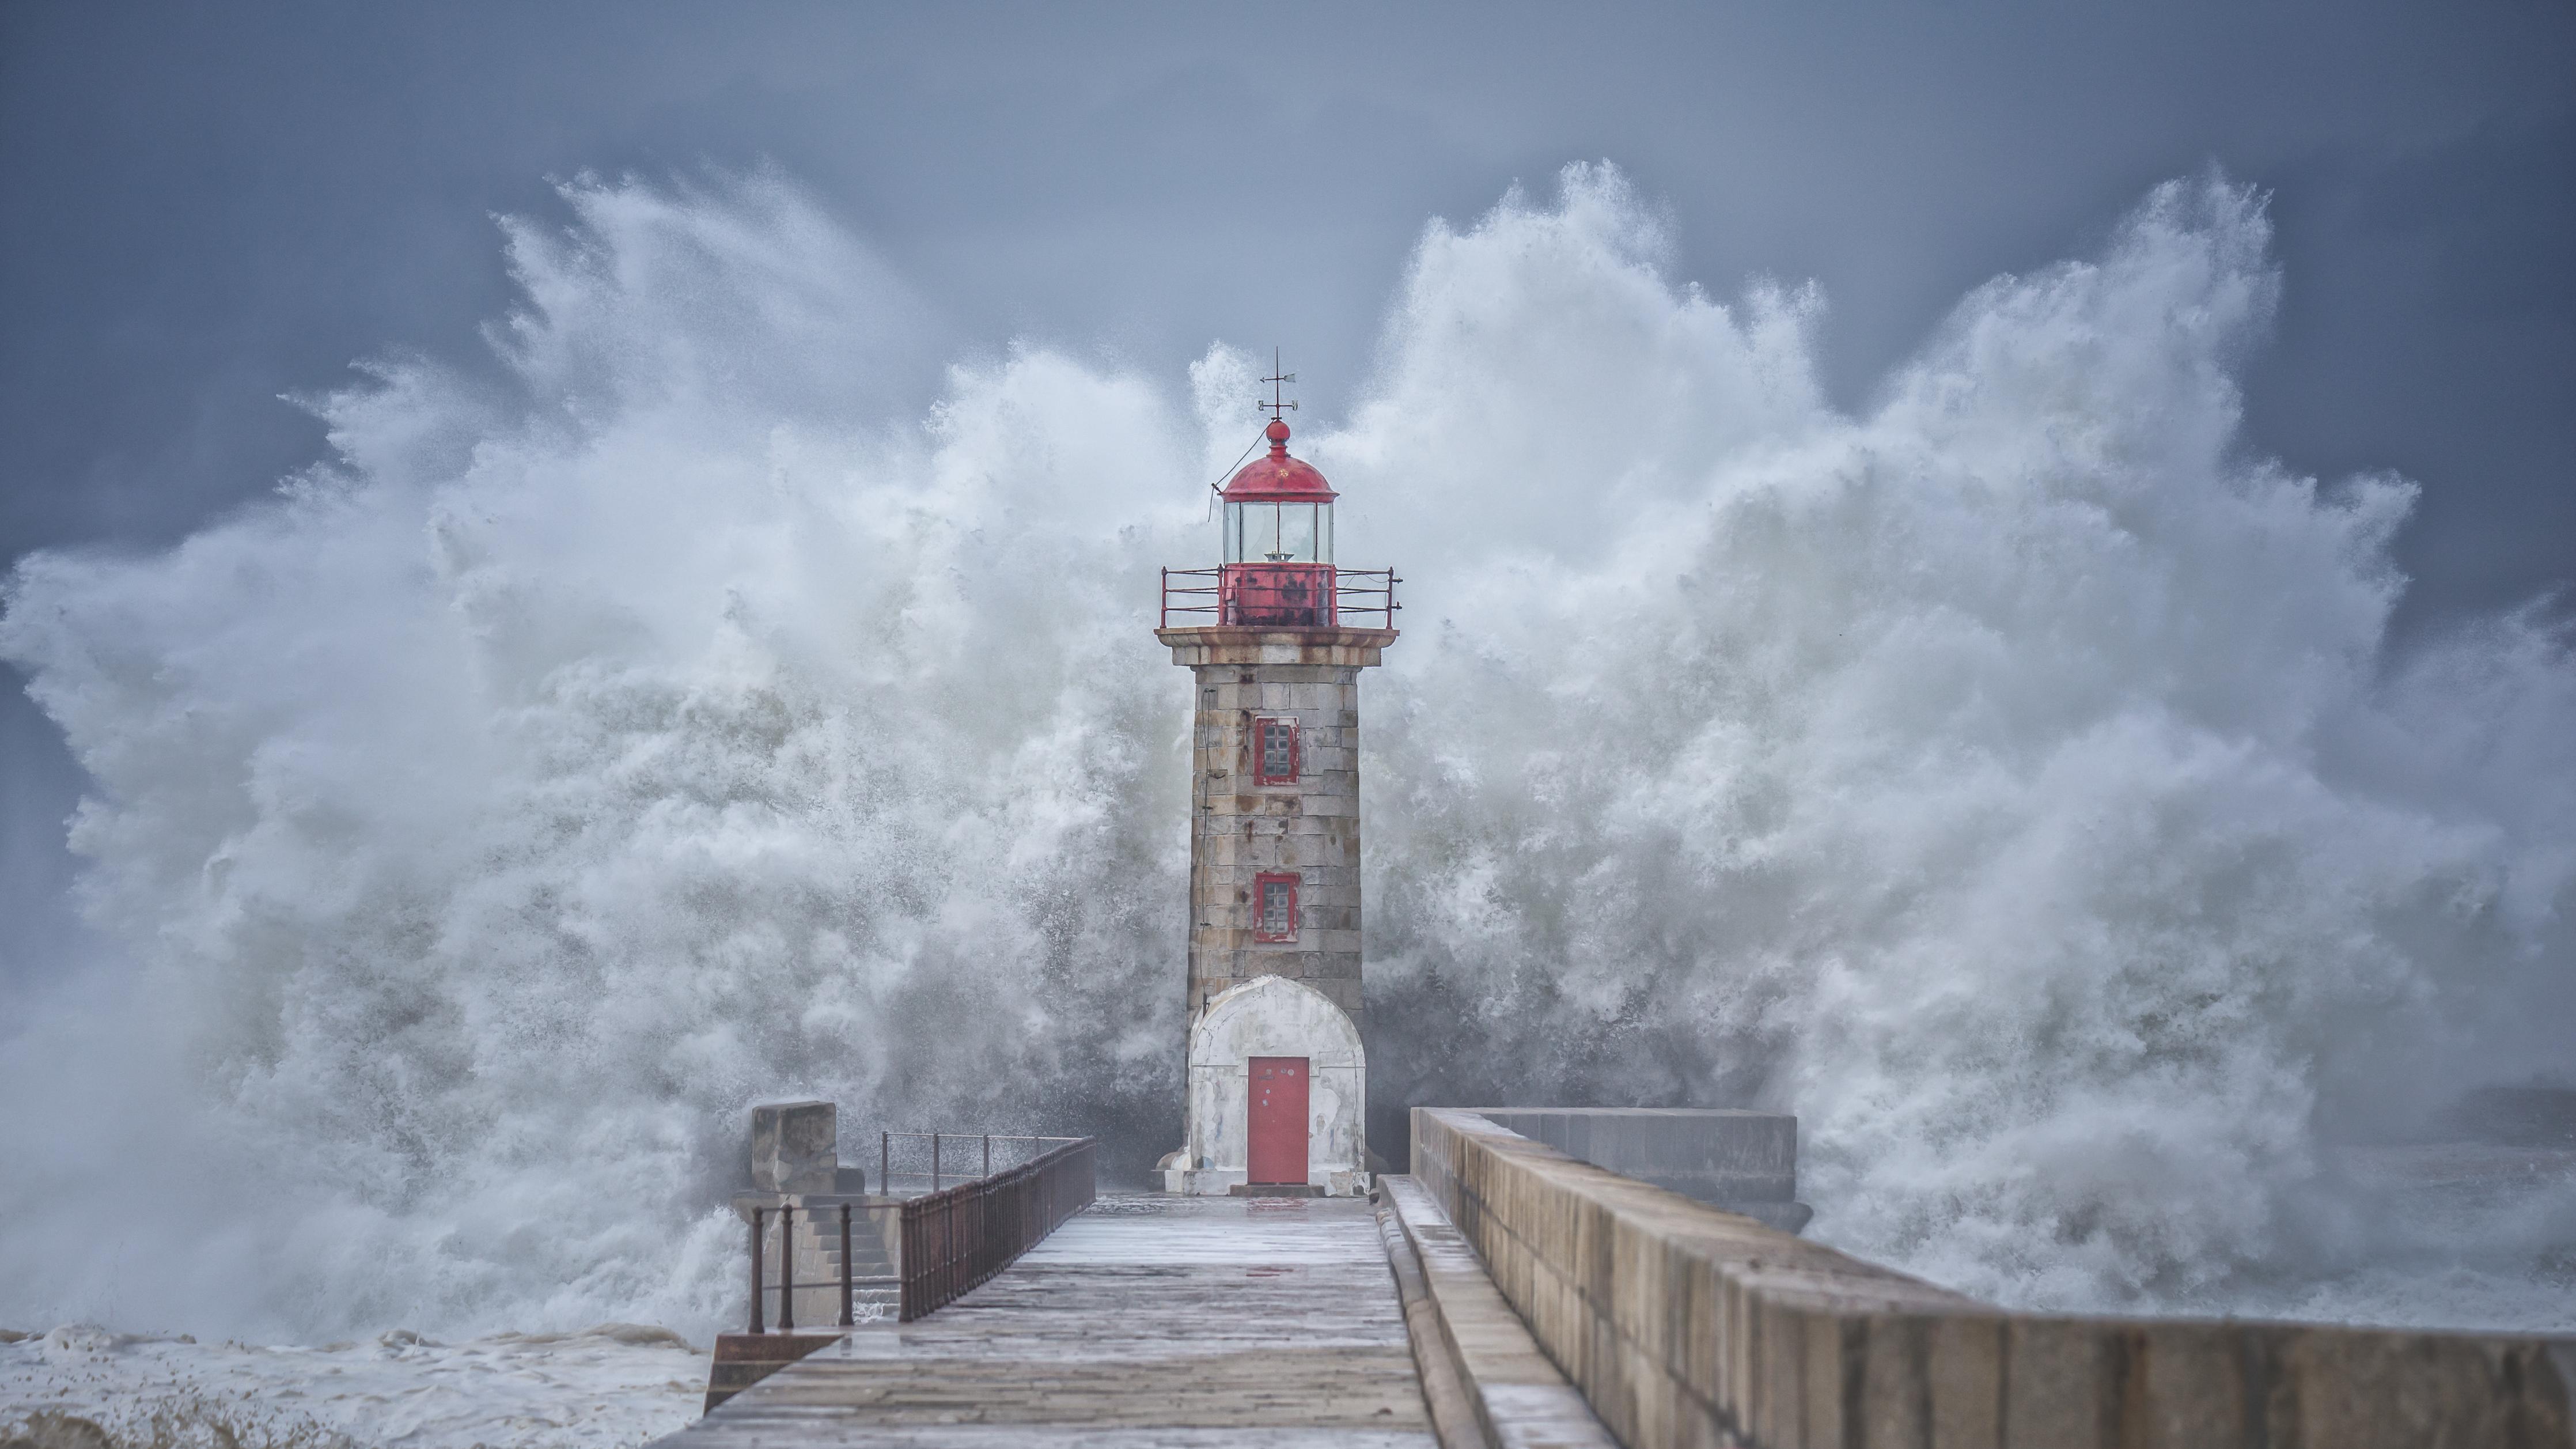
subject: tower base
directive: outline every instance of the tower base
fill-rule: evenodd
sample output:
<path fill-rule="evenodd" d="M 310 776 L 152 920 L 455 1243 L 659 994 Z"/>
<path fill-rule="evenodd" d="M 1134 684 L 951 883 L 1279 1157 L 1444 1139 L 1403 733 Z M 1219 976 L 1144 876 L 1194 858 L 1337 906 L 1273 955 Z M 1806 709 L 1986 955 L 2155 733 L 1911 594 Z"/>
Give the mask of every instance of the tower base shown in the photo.
<path fill-rule="evenodd" d="M 1305 984 L 1280 976 L 1261 976 L 1217 995 L 1194 1025 L 1190 1038 L 1185 1146 L 1162 1161 L 1165 1190 L 1188 1195 L 1232 1195 L 1249 1183 L 1256 1161 L 1267 1175 L 1290 1179 L 1303 1164 L 1303 1186 L 1318 1195 L 1359 1196 L 1371 1191 L 1361 1113 L 1366 1099 L 1364 1056 L 1357 1029 L 1333 1001 Z M 1288 1070 L 1289 1106 L 1264 1108 L 1289 1115 L 1254 1117 L 1253 1068 Z"/>

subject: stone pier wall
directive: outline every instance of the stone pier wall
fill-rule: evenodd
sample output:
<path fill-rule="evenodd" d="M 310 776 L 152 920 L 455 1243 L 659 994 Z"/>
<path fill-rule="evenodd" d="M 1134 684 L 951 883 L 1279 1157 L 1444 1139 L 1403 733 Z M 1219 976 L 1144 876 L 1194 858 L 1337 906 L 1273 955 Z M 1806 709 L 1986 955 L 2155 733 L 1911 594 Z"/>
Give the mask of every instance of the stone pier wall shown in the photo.
<path fill-rule="evenodd" d="M 1414 1109 L 1412 1171 L 1448 1213 L 1545 1352 L 1628 1449 L 2496 1449 L 2570 1449 L 2576 1345 L 2564 1340 L 2269 1323 L 2095 1318 L 2007 1312 L 1574 1159 L 1462 1110 Z"/>

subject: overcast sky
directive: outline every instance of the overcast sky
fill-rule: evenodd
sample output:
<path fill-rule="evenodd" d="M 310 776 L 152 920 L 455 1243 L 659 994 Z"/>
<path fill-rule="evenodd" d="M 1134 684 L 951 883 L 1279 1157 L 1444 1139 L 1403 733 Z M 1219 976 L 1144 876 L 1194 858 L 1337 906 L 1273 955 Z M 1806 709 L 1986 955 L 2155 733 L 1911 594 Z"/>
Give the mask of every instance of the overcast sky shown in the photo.
<path fill-rule="evenodd" d="M 2287 284 L 2278 340 L 2249 377 L 2253 441 L 2308 473 L 2394 467 L 2426 487 L 2399 558 L 2418 581 L 2405 624 L 2415 630 L 2576 581 L 2576 5 L 2007 4 L 1398 6 L 60 4 L 14 0 L 0 22 L 0 560 L 40 547 L 161 545 L 318 455 L 319 427 L 277 396 L 339 384 L 350 361 L 394 347 L 468 361 L 508 297 L 493 213 L 558 214 L 546 179 L 590 171 L 682 177 L 773 163 L 802 181 L 922 290 L 962 356 L 1028 337 L 1122 358 L 1171 379 L 1213 339 L 1287 347 L 1311 417 L 1335 418 L 1362 385 L 1380 312 L 1426 219 L 1472 220 L 1517 180 L 1543 192 L 1568 160 L 1615 160 L 1677 225 L 1677 273 L 1726 296 L 1756 273 L 1824 286 L 1830 382 L 1850 405 L 1975 283 L 2085 250 L 2154 182 L 2214 163 L 2271 190 Z M 0 980 L 70 944 L 60 835 L 78 778 L 13 678 L 0 712 Z"/>

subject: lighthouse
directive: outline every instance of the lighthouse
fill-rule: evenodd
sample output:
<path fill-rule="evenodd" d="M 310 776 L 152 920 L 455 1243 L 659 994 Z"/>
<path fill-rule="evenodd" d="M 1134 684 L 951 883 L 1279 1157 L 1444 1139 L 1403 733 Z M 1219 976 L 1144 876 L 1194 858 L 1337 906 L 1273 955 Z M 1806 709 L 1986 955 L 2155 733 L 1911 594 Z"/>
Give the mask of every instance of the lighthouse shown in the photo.
<path fill-rule="evenodd" d="M 1277 374 L 1264 455 L 1241 468 L 1223 488 L 1222 563 L 1214 569 L 1164 570 L 1160 641 L 1194 674 L 1185 1144 L 1163 1160 L 1166 1190 L 1199 1194 L 1353 1195 L 1369 1191 L 1364 1119 L 1359 677 L 1396 638 L 1393 570 L 1343 570 L 1334 561 L 1334 491 L 1316 468 L 1293 456 Z"/>

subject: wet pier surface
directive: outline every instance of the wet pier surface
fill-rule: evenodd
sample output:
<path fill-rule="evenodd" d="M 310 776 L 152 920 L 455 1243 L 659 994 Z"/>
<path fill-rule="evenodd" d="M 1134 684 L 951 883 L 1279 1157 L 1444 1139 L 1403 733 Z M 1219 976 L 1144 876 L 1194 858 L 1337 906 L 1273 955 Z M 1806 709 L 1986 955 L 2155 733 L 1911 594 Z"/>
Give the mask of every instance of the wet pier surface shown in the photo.
<path fill-rule="evenodd" d="M 1435 1449 L 1396 1291 L 1370 1204 L 1350 1199 L 1282 1200 L 1140 1196 L 1103 1198 L 981 1289 L 915 1323 L 863 1328 L 741 1393 L 688 1430 L 659 1442 L 668 1449 L 821 1445 L 1002 1449 L 1006 1446 L 1245 1446 L 1249 1449 Z"/>

